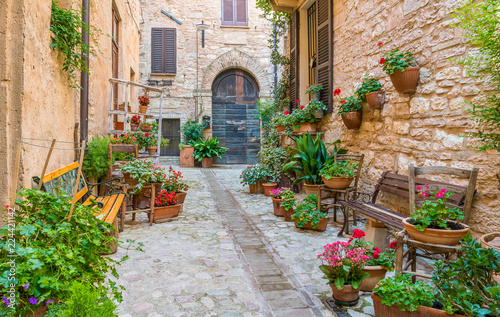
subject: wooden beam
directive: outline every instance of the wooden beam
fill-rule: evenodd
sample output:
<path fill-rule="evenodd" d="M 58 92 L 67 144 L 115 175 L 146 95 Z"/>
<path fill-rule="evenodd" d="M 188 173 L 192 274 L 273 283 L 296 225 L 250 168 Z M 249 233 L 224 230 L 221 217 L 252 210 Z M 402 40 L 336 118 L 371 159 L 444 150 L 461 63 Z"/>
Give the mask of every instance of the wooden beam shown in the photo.
<path fill-rule="evenodd" d="M 110 82 L 114 83 L 129 84 L 134 86 L 143 88 L 149 90 L 157 92 L 161 92 L 160 93 L 164 91 L 164 89 L 160 88 L 153 87 L 137 83 L 137 82 L 128 81 L 119 79 L 112 78 L 111 77 Z"/>
<path fill-rule="evenodd" d="M 73 192 L 73 197 L 70 209 L 68 220 L 68 222 L 71 222 L 71 220 L 75 204 L 76 203 L 79 186 L 80 179 L 81 175 L 83 161 L 85 148 L 86 146 L 86 142 L 87 141 L 83 140 L 80 155 L 79 167 L 78 169 L 76 181 L 75 186 Z"/>
<path fill-rule="evenodd" d="M 44 177 L 52 152 L 55 145 L 56 139 L 53 139 L 51 145 L 49 152 L 45 161 L 45 163 L 42 172 L 40 176 L 40 181 L 38 186 L 38 190 L 41 190 L 42 184 L 43 186 L 43 181 Z"/>

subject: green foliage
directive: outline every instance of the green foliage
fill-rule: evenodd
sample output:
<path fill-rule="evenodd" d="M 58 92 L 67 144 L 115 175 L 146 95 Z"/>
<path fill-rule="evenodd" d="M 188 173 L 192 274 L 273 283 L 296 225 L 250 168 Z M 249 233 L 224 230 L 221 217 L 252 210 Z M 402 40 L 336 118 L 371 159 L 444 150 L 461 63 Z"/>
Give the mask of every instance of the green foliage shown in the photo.
<path fill-rule="evenodd" d="M 338 115 L 341 115 L 346 113 L 359 111 L 363 108 L 362 104 L 359 99 L 355 96 L 351 96 L 347 98 L 343 98 L 339 101 L 338 110 Z"/>
<path fill-rule="evenodd" d="M 83 26 L 89 33 L 89 35 L 95 44 L 98 43 L 96 39 L 102 32 L 96 28 L 85 24 L 82 20 L 82 13 L 78 10 L 60 8 L 57 1 L 52 1 L 51 22 L 50 29 L 53 35 L 52 38 L 51 48 L 58 51 L 64 58 L 63 66 L 63 70 L 68 72 L 71 87 L 76 88 L 81 88 L 78 83 L 77 71 L 81 71 L 89 73 L 89 67 L 83 60 L 84 52 L 94 55 L 95 48 L 90 45 L 84 44 L 81 31 Z"/>
<path fill-rule="evenodd" d="M 357 98 L 363 102 L 366 102 L 366 94 L 382 90 L 382 86 L 378 80 L 370 76 L 363 78 L 363 80 L 361 86 L 356 90 L 354 94 L 358 97 Z"/>
<path fill-rule="evenodd" d="M 500 291 L 498 283 L 493 278 L 495 273 L 500 273 L 500 253 L 493 248 L 487 249 L 482 249 L 480 244 L 469 233 L 462 242 L 461 250 L 463 251 L 463 255 L 452 262 L 448 263 L 441 261 L 435 262 L 435 269 L 432 276 L 432 280 L 436 287 L 435 291 L 436 299 L 445 307 L 443 308 L 448 314 L 457 313 L 464 314 L 471 317 L 483 317 L 489 314 L 493 316 L 500 316 Z"/>
<path fill-rule="evenodd" d="M 334 177 L 351 178 L 355 176 L 359 164 L 357 164 L 352 160 L 340 160 L 340 161 L 328 163 L 323 165 L 322 169 L 320 171 L 320 175 L 324 177 L 328 180 Z"/>
<path fill-rule="evenodd" d="M 467 70 L 468 75 L 476 77 L 479 81 L 484 82 L 486 87 L 494 87 L 493 92 L 487 94 L 480 92 L 480 96 L 474 102 L 470 102 L 472 108 L 467 111 L 472 114 L 472 119 L 480 126 L 478 131 L 470 133 L 469 136 L 477 138 L 483 145 L 475 147 L 481 151 L 489 149 L 494 149 L 500 152 L 500 97 L 497 90 L 500 86 L 500 36 L 498 32 L 500 25 L 500 0 L 484 0 L 478 1 L 466 0 L 461 8 L 455 11 L 454 17 L 460 22 L 454 25 L 466 31 L 467 43 L 478 49 L 458 62 L 464 65 Z"/>
<path fill-rule="evenodd" d="M 196 120 L 187 120 L 181 127 L 181 131 L 184 137 L 186 143 L 190 145 L 194 145 L 198 140 L 202 139 L 203 135 L 203 131 L 206 127 L 202 124 L 198 124 Z"/>
<path fill-rule="evenodd" d="M 308 94 L 315 93 L 319 93 L 323 88 L 322 84 L 318 84 L 316 83 L 312 85 L 306 87 L 306 89 L 305 93 Z"/>
<path fill-rule="evenodd" d="M 121 291 L 114 281 L 106 279 L 109 274 L 119 279 L 115 266 L 118 262 L 100 254 L 110 252 L 109 244 L 118 244 L 116 238 L 105 235 L 115 229 L 109 224 L 105 223 L 94 216 L 94 206 L 85 206 L 76 202 L 71 221 L 67 222 L 71 204 L 71 197 L 63 192 L 57 197 L 50 193 L 31 189 L 23 189 L 17 194 L 21 197 L 15 200 L 17 207 L 14 217 L 16 227 L 5 226 L 0 229 L 0 294 L 5 294 L 13 284 L 17 303 L 25 304 L 17 308 L 16 315 L 22 316 L 42 305 L 42 302 L 56 299 L 63 300 L 71 296 L 70 289 L 73 282 L 81 282 L 87 284 L 96 292 L 109 293 L 118 303 L 122 301 Z M 11 261 L 15 261 L 15 275 L 10 275 Z M 33 305 L 27 301 L 31 298 L 37 299 L 37 304 Z M 7 256 L 13 253 L 15 257 Z"/>
<path fill-rule="evenodd" d="M 163 183 L 165 179 L 165 170 L 159 165 L 149 159 L 144 160 L 142 159 L 135 159 L 122 164 L 118 163 L 120 173 L 130 173 L 130 177 L 137 180 L 139 182 L 134 189 L 129 193 L 136 193 L 142 190 L 143 186 L 148 183 Z"/>
<path fill-rule="evenodd" d="M 257 164 L 255 165 L 250 165 L 244 170 L 240 176 L 240 179 L 242 179 L 241 183 L 244 184 L 248 185 L 255 184 L 260 181 L 264 181 L 266 178 L 270 176 L 270 171 L 268 167 L 262 164 Z"/>
<path fill-rule="evenodd" d="M 108 146 L 110 142 L 110 137 L 101 135 L 100 137 L 93 137 L 88 144 L 88 149 L 87 154 L 84 158 L 84 163 L 82 167 L 88 177 L 93 177 L 98 180 L 102 178 L 107 176 L 109 167 L 108 156 Z"/>
<path fill-rule="evenodd" d="M 358 248 L 364 249 L 366 250 L 365 254 L 370 258 L 366 264 L 368 266 L 381 266 L 387 270 L 391 272 L 394 268 L 396 260 L 396 254 L 394 249 L 388 248 L 383 252 L 377 248 L 375 243 L 369 241 L 365 241 L 359 238 L 355 238 L 350 241 L 352 245 L 351 249 Z"/>
<path fill-rule="evenodd" d="M 313 100 L 309 102 L 309 104 L 305 107 L 307 108 L 313 111 L 313 112 L 317 110 L 327 110 L 326 104 L 325 106 L 321 101 L 315 100 Z"/>
<path fill-rule="evenodd" d="M 337 148 L 337 144 L 342 143 L 338 139 L 329 146 L 334 146 L 331 154 L 328 153 L 328 149 L 324 142 L 322 141 L 320 136 L 312 137 L 309 132 L 305 135 L 301 136 L 296 139 L 297 148 L 292 149 L 298 152 L 293 156 L 292 161 L 284 166 L 283 171 L 293 171 L 302 176 L 294 181 L 293 184 L 296 184 L 303 180 L 309 185 L 320 184 L 322 183 L 320 172 L 324 165 L 333 162 L 335 153 L 342 154 L 346 153 L 346 150 Z"/>
<path fill-rule="evenodd" d="M 78 282 L 74 282 L 69 290 L 70 296 L 60 305 L 50 305 L 50 311 L 49 316 L 58 317 L 72 317 L 76 316 L 95 317 L 114 317 L 118 315 L 114 313 L 118 306 L 109 298 L 108 298 L 105 290 L 95 290 L 91 285 Z"/>
<path fill-rule="evenodd" d="M 384 279 L 377 284 L 373 290 L 374 293 L 382 298 L 382 304 L 389 306 L 396 304 L 401 311 L 416 311 L 421 305 L 431 307 L 434 297 L 432 292 L 432 288 L 419 281 L 412 283 L 412 274 L 397 274 L 396 276 Z"/>
<path fill-rule="evenodd" d="M 214 136 L 211 140 L 210 138 L 204 139 L 200 138 L 197 142 L 193 144 L 194 148 L 194 158 L 201 162 L 203 158 L 217 157 L 221 160 L 221 157 L 228 149 L 219 145 L 219 140 Z"/>
<path fill-rule="evenodd" d="M 269 171 L 270 182 L 280 182 L 282 170 L 285 164 L 285 162 L 289 162 L 290 158 L 290 154 L 284 148 L 277 146 L 278 147 L 270 146 L 265 146 L 261 148 L 258 154 L 261 159 L 262 164 L 266 166 Z"/>
<path fill-rule="evenodd" d="M 283 188 L 279 188 L 272 190 L 270 194 L 272 198 L 284 200 L 288 200 L 293 198 L 295 197 L 295 193 L 289 188 L 287 188 L 281 187 Z"/>
<path fill-rule="evenodd" d="M 271 99 L 259 99 L 257 103 L 258 106 L 257 111 L 258 109 L 258 114 L 257 118 L 258 118 L 264 122 L 270 120 L 275 114 L 277 112 L 280 110 L 280 105 L 276 103 Z"/>
<path fill-rule="evenodd" d="M 419 186 L 417 186 L 417 190 L 419 190 L 419 197 L 425 198 L 421 207 L 411 213 L 411 217 L 414 221 L 413 223 L 418 231 L 423 231 L 427 228 L 438 229 L 451 229 L 447 223 L 447 219 L 455 220 L 464 218 L 463 211 L 457 207 L 451 208 L 448 206 L 447 199 L 454 194 L 448 192 L 444 189 L 440 191 L 430 192 L 435 196 L 430 199 L 425 199 L 429 194 L 424 190 L 420 190 Z"/>
<path fill-rule="evenodd" d="M 297 226 L 302 228 L 306 224 L 311 224 L 312 228 L 317 228 L 321 220 L 327 216 L 327 214 L 317 210 L 318 198 L 316 194 L 311 194 L 305 198 L 301 201 L 296 201 L 294 206 L 295 212 L 291 217 L 293 221 L 297 220 Z"/>
<path fill-rule="evenodd" d="M 388 53 L 384 53 L 383 57 L 380 62 L 383 66 L 383 70 L 389 75 L 391 75 L 397 70 L 404 72 L 405 68 L 415 66 L 415 58 L 413 57 L 411 52 L 400 53 L 400 49 L 396 49 Z"/>

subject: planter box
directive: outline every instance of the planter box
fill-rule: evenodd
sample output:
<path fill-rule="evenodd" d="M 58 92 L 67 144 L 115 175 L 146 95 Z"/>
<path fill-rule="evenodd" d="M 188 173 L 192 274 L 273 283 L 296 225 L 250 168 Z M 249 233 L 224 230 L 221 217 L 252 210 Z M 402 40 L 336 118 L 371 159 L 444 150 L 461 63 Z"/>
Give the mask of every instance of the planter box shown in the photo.
<path fill-rule="evenodd" d="M 317 123 L 303 122 L 301 124 L 300 122 L 300 127 L 298 129 L 294 127 L 293 128 L 293 132 L 296 133 L 316 132 L 317 127 Z"/>
<path fill-rule="evenodd" d="M 321 218 L 319 225 L 315 228 L 312 227 L 312 224 L 308 223 L 304 224 L 303 228 L 298 226 L 298 221 L 296 220 L 294 221 L 295 223 L 296 228 L 303 229 L 318 231 L 322 231 L 321 232 L 326 230 L 328 223 L 329 216 L 328 218 L 328 216 L 322 219 Z"/>
<path fill-rule="evenodd" d="M 249 189 L 251 194 L 263 194 L 264 192 L 263 182 L 261 181 L 259 181 L 255 183 L 257 184 L 249 184 Z"/>
<path fill-rule="evenodd" d="M 178 204 L 183 204 L 185 200 L 187 193 L 182 191 L 178 192 L 176 192 L 175 197 L 177 201 Z"/>
<path fill-rule="evenodd" d="M 175 205 L 159 207 L 155 207 L 154 213 L 154 217 L 153 219 L 154 221 L 159 220 L 173 218 L 178 216 L 180 212 L 182 206 L 181 204 L 177 204 Z"/>
<path fill-rule="evenodd" d="M 382 298 L 374 293 L 372 293 L 371 297 L 372 299 L 376 317 L 467 317 L 463 315 L 457 314 L 448 315 L 445 311 L 423 306 L 420 306 L 418 310 L 413 312 L 404 311 L 400 311 L 397 305 L 388 306 L 381 303 Z"/>
<path fill-rule="evenodd" d="M 190 146 L 186 146 L 185 148 L 180 151 L 180 167 L 195 167 L 195 160 L 193 156 L 194 154 L 194 147 Z"/>

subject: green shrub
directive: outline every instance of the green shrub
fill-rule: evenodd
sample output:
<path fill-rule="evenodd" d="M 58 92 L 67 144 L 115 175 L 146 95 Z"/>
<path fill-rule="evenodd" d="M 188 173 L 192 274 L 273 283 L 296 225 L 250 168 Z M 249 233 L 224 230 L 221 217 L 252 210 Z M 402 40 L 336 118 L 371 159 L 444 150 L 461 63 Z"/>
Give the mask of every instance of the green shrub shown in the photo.
<path fill-rule="evenodd" d="M 194 145 L 197 141 L 203 137 L 203 132 L 205 128 L 206 127 L 202 124 L 198 124 L 196 120 L 187 120 L 181 127 L 181 131 L 184 137 L 186 143 L 190 145 Z"/>
<path fill-rule="evenodd" d="M 396 304 L 401 311 L 417 311 L 421 305 L 432 307 L 432 303 L 434 298 L 432 288 L 420 281 L 412 282 L 412 274 L 398 274 L 396 276 L 384 279 L 377 284 L 373 290 L 374 293 L 382 298 L 382 304 L 389 306 Z"/>
<path fill-rule="evenodd" d="M 102 136 L 97 137 L 93 137 L 88 144 L 88 149 L 87 154 L 84 159 L 83 169 L 88 177 L 93 177 L 98 180 L 108 175 L 109 166 L 108 157 L 108 146 L 110 143 L 110 138 L 106 136 Z"/>

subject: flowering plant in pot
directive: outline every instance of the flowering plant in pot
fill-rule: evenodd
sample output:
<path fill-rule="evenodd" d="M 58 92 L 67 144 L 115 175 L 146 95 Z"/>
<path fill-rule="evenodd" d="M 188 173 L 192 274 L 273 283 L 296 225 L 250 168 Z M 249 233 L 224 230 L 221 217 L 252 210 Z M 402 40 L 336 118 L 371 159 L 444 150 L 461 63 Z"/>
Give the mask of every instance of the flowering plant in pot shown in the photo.
<path fill-rule="evenodd" d="M 382 89 L 380 82 L 375 78 L 371 76 L 366 76 L 368 77 L 363 77 L 360 87 L 356 90 L 354 94 L 363 102 L 367 102 L 371 108 L 378 109 L 382 108 L 385 102 L 385 93 Z"/>
<path fill-rule="evenodd" d="M 139 126 L 141 122 L 141 116 L 137 115 L 135 115 L 130 119 L 131 129 L 133 131 L 137 131 Z"/>
<path fill-rule="evenodd" d="M 370 275 L 362 270 L 369 258 L 366 254 L 366 249 L 353 247 L 351 242 L 337 241 L 337 242 L 324 245 L 324 252 L 316 257 L 325 263 L 318 268 L 325 274 L 325 278 L 332 289 L 335 302 L 340 305 L 349 306 L 356 305 L 359 299 L 359 288 L 362 281 Z"/>
<path fill-rule="evenodd" d="M 157 153 L 158 147 L 157 149 L 158 144 L 158 140 L 156 135 L 152 133 L 145 133 L 144 137 L 145 145 L 148 151 L 149 155 L 154 155 Z M 160 138 L 160 145 L 161 147 L 165 147 L 169 145 L 170 144 L 170 140 L 162 137 L 161 135 Z"/>
<path fill-rule="evenodd" d="M 302 132 L 316 132 L 316 123 L 317 119 L 314 116 L 314 108 L 306 106 L 302 105 L 297 109 L 290 114 L 293 128 L 293 132 L 301 133 Z"/>
<path fill-rule="evenodd" d="M 371 275 L 361 282 L 360 291 L 371 291 L 380 280 L 385 278 L 386 272 L 394 269 L 396 259 L 396 255 L 395 251 L 396 247 L 396 240 L 392 241 L 387 249 L 383 252 L 372 242 L 362 240 L 365 234 L 362 230 L 354 229 L 352 238 L 348 241 L 352 243 L 352 248 L 359 248 L 366 249 L 366 254 L 369 258 L 364 267 L 363 270 Z"/>
<path fill-rule="evenodd" d="M 289 200 L 294 198 L 295 194 L 290 188 L 286 188 L 282 187 L 283 188 L 278 188 L 271 191 L 270 195 L 272 199 L 273 203 L 274 213 L 277 216 L 285 216 L 285 210 L 282 204 L 285 200 Z"/>
<path fill-rule="evenodd" d="M 311 100 L 309 104 L 305 107 L 313 111 L 313 116 L 317 119 L 321 119 L 323 116 L 323 112 L 328 109 L 327 108 L 325 104 L 318 100 Z"/>
<path fill-rule="evenodd" d="M 143 132 L 150 132 L 153 127 L 153 125 L 151 123 L 147 122 L 141 122 L 139 126 L 139 129 Z"/>
<path fill-rule="evenodd" d="M 300 201 L 296 201 L 294 207 L 293 206 L 294 213 L 291 217 L 295 222 L 295 227 L 300 228 L 313 230 L 320 231 L 325 231 L 328 223 L 328 214 L 317 210 L 318 201 L 318 197 L 316 194 L 312 194 L 307 196 L 307 197 Z"/>
<path fill-rule="evenodd" d="M 126 133 L 124 134 L 120 134 L 119 136 L 115 137 L 111 137 L 110 141 L 112 145 L 113 144 L 136 144 L 137 142 L 137 140 L 135 136 L 131 133 Z"/>
<path fill-rule="evenodd" d="M 429 185 L 425 185 L 425 189 L 417 185 L 418 196 L 424 200 L 420 208 L 416 209 L 411 213 L 410 217 L 403 220 L 403 224 L 410 237 L 423 242 L 448 245 L 457 245 L 463 237 L 469 232 L 470 228 L 466 225 L 453 220 L 464 219 L 463 211 L 457 207 L 450 207 L 447 202 L 447 198 L 453 195 L 453 193 L 447 192 L 444 188 L 439 191 L 428 191 Z"/>
<path fill-rule="evenodd" d="M 269 168 L 262 164 L 256 164 L 254 165 L 249 165 L 243 170 L 241 176 L 240 174 L 241 183 L 250 186 L 250 193 L 264 193 L 264 189 L 262 185 L 264 181 L 270 174 Z"/>
<path fill-rule="evenodd" d="M 320 94 L 320 93 L 323 89 L 323 88 L 322 84 L 318 84 L 317 82 L 314 84 L 306 87 L 306 89 L 305 93 L 310 95 L 312 101 L 313 100 L 319 100 Z"/>
<path fill-rule="evenodd" d="M 332 162 L 324 164 L 320 172 L 323 181 L 327 187 L 337 189 L 344 189 L 349 187 L 356 174 L 359 165 L 352 160 L 340 160 L 336 162 Z"/>
<path fill-rule="evenodd" d="M 158 220 L 171 218 L 176 217 L 179 215 L 182 205 L 178 203 L 175 192 L 170 192 L 166 190 L 161 190 L 161 192 L 155 197 L 154 202 L 155 207 L 153 220 Z"/>
<path fill-rule="evenodd" d="M 362 120 L 362 104 L 356 96 L 351 96 L 346 98 L 340 98 L 338 106 L 338 115 L 340 115 L 345 125 L 348 129 L 352 129 L 357 130 L 360 128 Z"/>
<path fill-rule="evenodd" d="M 416 91 L 416 87 L 418 83 L 419 73 L 420 67 L 415 67 L 415 58 L 413 57 L 411 52 L 406 52 L 402 53 L 398 48 L 392 51 L 384 54 L 379 63 L 383 66 L 383 70 L 389 75 L 394 86 L 399 93 L 413 93 Z"/>
<path fill-rule="evenodd" d="M 131 185 L 135 185 L 135 188 L 129 192 L 133 194 L 142 190 L 143 186 L 148 183 L 163 183 L 166 175 L 164 170 L 162 167 L 151 160 L 134 159 L 125 163 L 116 163 L 119 167 L 119 171 L 124 174 L 124 177 L 127 184 Z"/>
<path fill-rule="evenodd" d="M 146 113 L 147 111 L 148 106 L 150 102 L 150 99 L 148 97 L 144 96 L 139 96 L 138 98 L 140 106 L 139 107 L 139 112 L 142 113 Z"/>
<path fill-rule="evenodd" d="M 162 186 L 162 189 L 166 190 L 170 193 L 176 193 L 176 198 L 179 204 L 184 203 L 187 192 L 189 188 L 187 184 L 182 180 L 183 176 L 180 171 L 176 171 L 170 166 L 167 172 L 166 176 L 165 181 Z"/>

